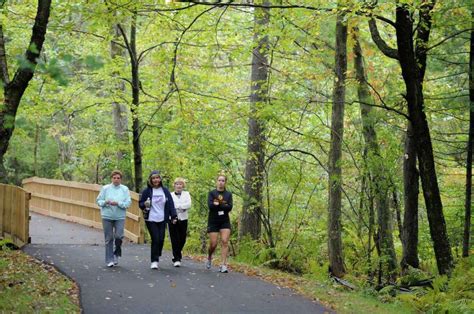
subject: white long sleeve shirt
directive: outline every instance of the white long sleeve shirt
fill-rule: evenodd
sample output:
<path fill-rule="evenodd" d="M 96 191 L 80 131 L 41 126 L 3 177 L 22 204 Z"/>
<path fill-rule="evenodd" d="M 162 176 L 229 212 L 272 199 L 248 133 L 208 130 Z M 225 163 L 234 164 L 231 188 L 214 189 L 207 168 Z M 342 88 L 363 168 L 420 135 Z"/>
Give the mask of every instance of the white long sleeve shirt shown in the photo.
<path fill-rule="evenodd" d="M 187 220 L 188 218 L 188 211 L 191 207 L 191 197 L 189 192 L 187 191 L 183 191 L 182 190 L 181 195 L 177 195 L 175 191 L 171 193 L 176 210 L 178 216 L 178 220 Z"/>

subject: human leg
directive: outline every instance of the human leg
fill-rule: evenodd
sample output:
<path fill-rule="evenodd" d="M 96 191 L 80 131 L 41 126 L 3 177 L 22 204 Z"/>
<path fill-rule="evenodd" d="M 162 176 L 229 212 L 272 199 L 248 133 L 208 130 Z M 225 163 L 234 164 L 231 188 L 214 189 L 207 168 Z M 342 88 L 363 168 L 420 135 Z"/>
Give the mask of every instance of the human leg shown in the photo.
<path fill-rule="evenodd" d="M 173 262 L 180 261 L 181 259 L 179 255 L 179 249 L 180 243 L 179 234 L 178 223 L 174 224 L 169 224 L 168 226 L 169 230 L 169 234 L 172 246 L 173 259 L 172 260 Z"/>
<path fill-rule="evenodd" d="M 157 250 L 158 258 L 161 257 L 164 243 L 166 228 L 166 223 L 164 222 L 158 222 L 157 225 L 158 237 Z"/>
<path fill-rule="evenodd" d="M 222 265 L 226 265 L 227 263 L 228 248 L 228 244 L 230 236 L 231 230 L 229 229 L 222 229 L 220 230 L 221 244 L 221 261 Z"/>
<path fill-rule="evenodd" d="M 150 235 L 151 241 L 151 262 L 158 262 L 159 260 L 158 247 L 159 238 L 159 234 L 158 223 L 150 221 L 146 221 L 146 225 Z"/>
<path fill-rule="evenodd" d="M 113 244 L 114 246 L 113 239 L 113 221 L 106 219 L 102 219 L 103 228 L 105 244 L 105 260 L 106 264 L 113 263 Z"/>
<path fill-rule="evenodd" d="M 208 258 L 211 259 L 214 252 L 217 246 L 218 237 L 219 233 L 217 232 L 210 232 L 209 235 L 209 243 L 208 254 Z"/>
<path fill-rule="evenodd" d="M 188 220 L 183 220 L 181 221 L 180 221 L 178 226 L 179 228 L 178 232 L 179 234 L 179 251 L 180 261 L 182 257 L 182 253 L 185 243 L 186 243 L 187 233 Z"/>
<path fill-rule="evenodd" d="M 208 232 L 209 236 L 209 243 L 208 254 L 208 258 L 206 262 L 206 268 L 209 269 L 211 268 L 212 264 L 212 256 L 217 246 L 217 241 L 219 233 L 217 232 Z"/>
<path fill-rule="evenodd" d="M 114 221 L 115 229 L 114 235 L 115 243 L 114 258 L 114 262 L 118 261 L 118 257 L 122 256 L 122 252 L 121 248 L 124 235 L 124 229 L 125 221 L 124 219 L 122 220 L 118 220 Z"/>

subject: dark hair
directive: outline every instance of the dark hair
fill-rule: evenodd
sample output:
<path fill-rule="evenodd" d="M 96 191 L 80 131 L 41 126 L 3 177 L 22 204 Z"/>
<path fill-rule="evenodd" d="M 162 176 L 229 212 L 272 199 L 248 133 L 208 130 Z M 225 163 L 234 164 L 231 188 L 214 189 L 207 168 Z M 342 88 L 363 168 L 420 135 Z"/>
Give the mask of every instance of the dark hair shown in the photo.
<path fill-rule="evenodd" d="M 116 175 L 119 175 L 122 180 L 123 175 L 121 171 L 119 170 L 114 170 L 111 172 L 111 176 L 110 176 L 111 178 Z"/>
<path fill-rule="evenodd" d="M 161 178 L 160 185 L 158 186 L 163 187 L 163 181 L 162 183 L 163 178 L 160 171 L 159 170 L 155 170 L 151 172 L 148 178 L 147 185 L 148 187 L 152 188 L 153 186 L 152 181 L 152 177 L 155 176 L 159 176 Z"/>

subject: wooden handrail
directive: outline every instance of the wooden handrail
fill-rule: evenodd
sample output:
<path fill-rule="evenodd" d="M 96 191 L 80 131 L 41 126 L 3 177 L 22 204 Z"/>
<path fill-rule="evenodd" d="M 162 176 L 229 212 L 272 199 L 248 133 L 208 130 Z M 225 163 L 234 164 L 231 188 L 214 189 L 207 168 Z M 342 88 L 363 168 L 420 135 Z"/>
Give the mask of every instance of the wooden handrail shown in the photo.
<path fill-rule="evenodd" d="M 29 242 L 29 207 L 30 193 L 20 187 L 4 184 L 0 184 L 0 237 L 9 239 L 20 248 Z"/>
<path fill-rule="evenodd" d="M 102 229 L 102 220 L 99 208 L 95 202 L 101 188 L 101 185 L 70 181 L 31 177 L 23 180 L 23 187 L 31 193 L 30 209 L 35 212 L 73 222 L 97 228 Z M 140 243 L 144 243 L 144 224 L 141 211 L 138 206 L 139 195 L 131 190 L 130 193 L 132 204 L 127 211 L 125 225 L 125 236 L 134 242 Z"/>

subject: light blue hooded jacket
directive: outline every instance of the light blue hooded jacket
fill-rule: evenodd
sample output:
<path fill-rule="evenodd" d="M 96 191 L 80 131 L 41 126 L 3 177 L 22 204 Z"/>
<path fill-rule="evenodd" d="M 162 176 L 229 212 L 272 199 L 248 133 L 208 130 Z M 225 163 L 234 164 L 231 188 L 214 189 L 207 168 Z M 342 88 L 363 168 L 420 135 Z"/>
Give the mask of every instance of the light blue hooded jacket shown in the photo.
<path fill-rule="evenodd" d="M 131 199 L 128 187 L 124 185 L 120 185 L 116 186 L 112 184 L 109 184 L 102 187 L 96 201 L 101 210 L 101 215 L 103 219 L 114 220 L 124 220 L 126 216 L 126 212 L 127 208 L 131 205 Z M 107 205 L 106 202 L 107 200 L 119 202 L 117 206 Z"/>

